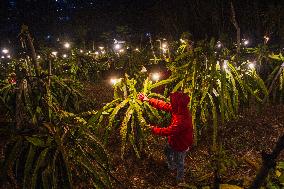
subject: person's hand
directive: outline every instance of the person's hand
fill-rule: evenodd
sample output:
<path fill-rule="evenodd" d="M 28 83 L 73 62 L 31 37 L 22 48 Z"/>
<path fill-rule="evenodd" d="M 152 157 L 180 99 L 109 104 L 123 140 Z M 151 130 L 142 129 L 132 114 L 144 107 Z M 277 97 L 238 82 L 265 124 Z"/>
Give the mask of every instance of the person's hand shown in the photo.
<path fill-rule="evenodd" d="M 143 93 L 139 93 L 138 98 L 140 100 L 143 102 L 144 101 L 149 101 L 149 98 Z"/>
<path fill-rule="evenodd" d="M 152 133 L 155 126 L 150 125 L 149 129 L 151 133 Z"/>
<path fill-rule="evenodd" d="M 152 129 L 155 127 L 149 124 L 145 126 L 145 131 L 150 132 L 152 132 Z"/>

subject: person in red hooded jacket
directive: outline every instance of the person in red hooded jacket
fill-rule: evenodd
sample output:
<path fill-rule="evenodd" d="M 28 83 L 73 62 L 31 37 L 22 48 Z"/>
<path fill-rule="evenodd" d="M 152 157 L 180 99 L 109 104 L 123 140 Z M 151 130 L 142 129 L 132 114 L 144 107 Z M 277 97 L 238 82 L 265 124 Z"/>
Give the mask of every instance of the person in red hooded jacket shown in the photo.
<path fill-rule="evenodd" d="M 151 130 L 154 135 L 167 136 L 168 138 L 168 143 L 165 148 L 165 153 L 167 160 L 168 168 L 171 170 L 177 169 L 177 174 L 176 178 L 178 182 L 182 182 L 184 175 L 184 160 L 187 152 L 191 147 L 193 143 L 193 134 L 192 117 L 188 107 L 190 100 L 189 96 L 187 94 L 180 92 L 175 92 L 170 94 L 170 103 L 165 102 L 154 98 L 149 98 L 142 93 L 139 94 L 138 97 L 141 101 L 148 101 L 150 105 L 160 110 L 166 111 L 171 113 L 171 122 L 169 126 L 164 128 L 160 128 L 158 127 L 152 126 Z"/>

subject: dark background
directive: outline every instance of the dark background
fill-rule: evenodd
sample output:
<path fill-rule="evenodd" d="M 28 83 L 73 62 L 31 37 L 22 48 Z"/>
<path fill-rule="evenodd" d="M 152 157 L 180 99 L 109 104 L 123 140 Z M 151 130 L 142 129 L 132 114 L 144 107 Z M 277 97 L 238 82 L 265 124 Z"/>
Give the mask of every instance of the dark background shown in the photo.
<path fill-rule="evenodd" d="M 145 33 L 150 33 L 154 36 L 159 37 L 164 37 L 168 39 L 178 39 L 182 32 L 186 31 L 192 33 L 195 40 L 213 37 L 235 39 L 236 35 L 235 28 L 231 21 L 231 9 L 229 0 L 0 0 L 0 45 L 10 44 L 16 41 L 22 24 L 28 25 L 33 35 L 37 41 L 48 42 L 55 42 L 58 38 L 72 41 L 79 45 L 83 45 L 90 46 L 91 41 L 104 41 L 113 40 L 114 37 L 124 40 L 130 40 L 137 41 L 145 37 Z M 244 38 L 248 38 L 255 43 L 263 42 L 263 35 L 269 35 L 273 43 L 283 44 L 284 39 L 284 9 L 283 11 L 284 0 L 238 0 L 233 1 L 242 36 Z"/>

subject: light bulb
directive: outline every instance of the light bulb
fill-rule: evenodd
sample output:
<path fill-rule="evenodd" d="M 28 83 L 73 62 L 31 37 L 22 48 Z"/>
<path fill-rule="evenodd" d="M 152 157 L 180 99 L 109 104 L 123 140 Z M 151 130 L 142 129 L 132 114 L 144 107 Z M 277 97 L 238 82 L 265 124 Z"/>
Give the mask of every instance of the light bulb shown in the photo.
<path fill-rule="evenodd" d="M 2 53 L 7 54 L 9 53 L 9 50 L 5 48 L 3 50 L 2 48 Z"/>
<path fill-rule="evenodd" d="M 181 44 L 182 43 L 183 43 L 187 42 L 183 39 L 180 39 Z"/>
<path fill-rule="evenodd" d="M 160 74 L 158 73 L 153 73 L 152 76 L 152 78 L 154 81 L 158 81 L 160 78 Z"/>
<path fill-rule="evenodd" d="M 54 51 L 50 53 L 53 54 L 51 55 L 57 56 L 58 52 Z"/>
<path fill-rule="evenodd" d="M 114 85 L 120 82 L 121 81 L 121 77 L 120 79 L 115 78 L 111 78 L 110 81 L 111 84 Z"/>
<path fill-rule="evenodd" d="M 70 43 L 66 42 L 64 45 L 64 46 L 66 49 L 70 48 L 71 44 L 70 46 Z"/>
<path fill-rule="evenodd" d="M 243 43 L 244 43 L 245 47 L 246 46 L 249 44 L 249 40 L 245 39 Z"/>
<path fill-rule="evenodd" d="M 270 39 L 268 36 L 264 36 L 265 43 L 267 43 Z"/>
<path fill-rule="evenodd" d="M 253 63 L 249 63 L 248 67 L 251 69 L 254 69 L 255 68 L 255 64 Z"/>
<path fill-rule="evenodd" d="M 118 50 L 121 48 L 121 45 L 119 44 L 115 44 L 114 47 L 117 51 Z"/>
<path fill-rule="evenodd" d="M 222 46 L 222 44 L 219 40 L 216 45 L 217 48 L 221 48 Z"/>
<path fill-rule="evenodd" d="M 165 43 L 163 43 L 162 46 L 162 48 L 167 48 L 167 44 Z"/>

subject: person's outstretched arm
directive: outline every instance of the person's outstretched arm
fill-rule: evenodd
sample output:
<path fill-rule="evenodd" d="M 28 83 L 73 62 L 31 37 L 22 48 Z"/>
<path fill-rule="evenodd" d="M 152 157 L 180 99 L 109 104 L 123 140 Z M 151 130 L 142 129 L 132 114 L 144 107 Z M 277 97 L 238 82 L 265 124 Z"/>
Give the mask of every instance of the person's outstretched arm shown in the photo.
<path fill-rule="evenodd" d="M 138 96 L 138 98 L 142 101 L 148 101 L 150 105 L 160 110 L 167 111 L 167 112 L 171 112 L 172 110 L 171 104 L 163 101 L 164 100 L 159 100 L 154 98 L 150 98 L 150 99 L 145 95 L 142 93 L 141 92 Z"/>
<path fill-rule="evenodd" d="M 164 100 L 159 100 L 154 98 L 150 98 L 148 102 L 149 102 L 150 105 L 160 110 L 167 111 L 167 112 L 171 112 L 172 110 L 171 104 L 163 101 Z"/>

